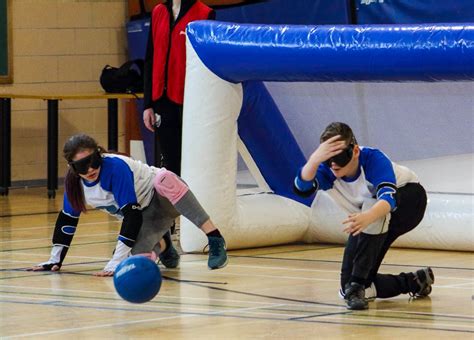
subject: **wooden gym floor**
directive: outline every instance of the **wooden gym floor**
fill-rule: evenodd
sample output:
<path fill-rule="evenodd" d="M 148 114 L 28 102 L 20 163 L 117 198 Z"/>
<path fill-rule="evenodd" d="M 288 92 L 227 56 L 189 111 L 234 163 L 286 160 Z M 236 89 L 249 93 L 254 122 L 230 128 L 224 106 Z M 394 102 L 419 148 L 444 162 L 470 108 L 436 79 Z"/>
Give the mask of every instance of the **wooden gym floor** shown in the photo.
<path fill-rule="evenodd" d="M 231 251 L 229 265 L 224 269 L 210 272 L 206 266 L 207 254 L 183 254 L 180 268 L 175 270 L 161 269 L 164 279 L 160 294 L 151 302 L 138 305 L 125 302 L 115 293 L 112 278 L 93 277 L 92 273 L 101 269 L 109 258 L 116 242 L 119 223 L 102 212 L 92 211 L 82 216 L 72 245 L 60 274 L 45 272 L 26 272 L 26 268 L 48 259 L 50 250 L 50 242 L 55 220 L 62 203 L 62 192 L 58 192 L 56 200 L 47 200 L 45 188 L 11 190 L 9 197 L 0 197 L 0 338 L 119 338 L 200 339 L 283 339 L 368 338 L 373 339 L 402 338 L 434 339 L 443 338 L 474 338 L 474 253 L 399 249 L 390 249 L 381 270 L 390 273 L 415 270 L 420 267 L 432 266 L 437 278 L 430 298 L 411 300 L 407 295 L 396 298 L 371 302 L 369 311 L 348 311 L 337 295 L 340 261 L 344 247 L 338 245 L 300 244 L 254 249 Z"/>

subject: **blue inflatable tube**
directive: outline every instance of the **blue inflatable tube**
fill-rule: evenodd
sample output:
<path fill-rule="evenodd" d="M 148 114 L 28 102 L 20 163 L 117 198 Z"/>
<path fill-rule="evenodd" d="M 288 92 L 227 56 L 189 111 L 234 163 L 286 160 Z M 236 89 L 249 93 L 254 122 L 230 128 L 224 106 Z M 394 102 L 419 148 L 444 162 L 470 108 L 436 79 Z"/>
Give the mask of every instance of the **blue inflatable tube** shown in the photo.
<path fill-rule="evenodd" d="M 342 25 L 334 26 L 250 25 L 207 21 L 189 23 L 187 30 L 190 41 L 205 65 L 217 75 L 228 81 L 236 83 L 251 80 L 274 81 L 319 81 L 324 82 L 347 81 L 474 81 L 474 24 L 377 25 L 351 26 Z"/>
<path fill-rule="evenodd" d="M 300 167 L 306 163 L 306 159 L 273 99 L 262 82 L 243 82 L 243 104 L 238 120 L 238 131 L 240 136 L 258 167 L 263 177 L 274 193 L 297 201 L 310 207 L 314 197 L 303 198 L 293 192 L 293 185 L 294 179 Z"/>

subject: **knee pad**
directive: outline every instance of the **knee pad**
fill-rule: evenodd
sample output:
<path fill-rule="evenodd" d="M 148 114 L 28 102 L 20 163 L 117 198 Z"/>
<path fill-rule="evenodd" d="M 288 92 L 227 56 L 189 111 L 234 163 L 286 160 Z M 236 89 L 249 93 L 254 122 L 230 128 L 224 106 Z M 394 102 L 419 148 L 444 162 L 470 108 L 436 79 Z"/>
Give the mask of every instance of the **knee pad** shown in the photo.
<path fill-rule="evenodd" d="M 177 175 L 170 171 L 164 169 L 159 171 L 155 177 L 154 182 L 154 186 L 157 193 L 166 198 L 174 205 L 189 191 L 188 187 Z"/>

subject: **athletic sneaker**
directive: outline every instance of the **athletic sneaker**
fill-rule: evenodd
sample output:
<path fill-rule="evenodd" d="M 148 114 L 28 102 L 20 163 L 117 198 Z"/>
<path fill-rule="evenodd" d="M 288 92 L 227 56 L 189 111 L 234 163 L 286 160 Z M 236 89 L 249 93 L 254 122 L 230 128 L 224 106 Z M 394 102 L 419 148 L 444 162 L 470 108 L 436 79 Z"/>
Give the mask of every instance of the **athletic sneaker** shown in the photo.
<path fill-rule="evenodd" d="M 365 298 L 365 287 L 358 283 L 354 282 L 350 282 L 345 285 L 345 297 L 347 308 L 351 310 L 361 310 L 368 309 L 368 302 Z"/>
<path fill-rule="evenodd" d="M 420 269 L 413 273 L 414 274 L 414 278 L 419 288 L 417 291 L 409 293 L 411 296 L 419 298 L 426 297 L 431 293 L 432 289 L 432 285 L 435 281 L 433 270 L 429 267 L 425 267 L 427 268 Z"/>
<path fill-rule="evenodd" d="M 372 283 L 369 287 L 365 288 L 365 299 L 369 302 L 373 301 L 375 300 L 377 295 L 376 288 L 374 283 Z M 343 299 L 345 299 L 345 293 L 343 289 L 341 288 L 340 288 L 338 293 L 340 298 Z"/>
<path fill-rule="evenodd" d="M 163 252 L 159 254 L 159 259 L 162 264 L 167 268 L 177 268 L 179 265 L 180 260 L 180 256 L 171 241 L 168 245 L 168 246 Z"/>
<path fill-rule="evenodd" d="M 208 265 L 209 269 L 217 269 L 222 268 L 226 266 L 228 261 L 226 249 L 225 241 L 222 237 L 218 237 L 208 236 L 209 244 L 209 252 Z"/>

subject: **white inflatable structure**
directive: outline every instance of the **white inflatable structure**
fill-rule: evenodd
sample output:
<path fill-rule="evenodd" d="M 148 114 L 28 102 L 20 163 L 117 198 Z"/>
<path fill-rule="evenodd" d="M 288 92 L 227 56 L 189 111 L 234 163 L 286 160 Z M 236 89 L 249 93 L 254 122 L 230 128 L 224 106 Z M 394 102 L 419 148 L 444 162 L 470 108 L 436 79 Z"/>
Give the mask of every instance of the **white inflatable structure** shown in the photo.
<path fill-rule="evenodd" d="M 346 239 L 341 222 L 346 215 L 325 192 L 319 192 L 315 198 L 299 198 L 291 190 L 297 169 L 304 164 L 305 158 L 264 85 L 257 81 L 444 81 L 472 81 L 474 77 L 474 27 L 429 26 L 404 26 L 403 30 L 393 26 L 356 29 L 351 26 L 330 27 L 237 25 L 215 22 L 196 22 L 189 25 L 187 31 L 187 66 L 184 105 L 182 175 L 225 236 L 228 248 L 233 249 L 290 243 L 298 241 L 313 242 L 344 243 Z M 474 251 L 473 153 L 407 162 L 400 162 L 416 171 L 430 196 L 426 215 L 420 226 L 397 241 L 395 246 Z M 186 252 L 202 251 L 207 243 L 205 236 L 183 217 L 181 221 L 181 247 Z M 256 190 L 237 191 L 237 168 L 238 150 L 258 185 Z M 445 176 L 452 177 L 453 172 L 464 180 L 448 183 L 439 179 Z M 390 43 L 393 49 L 383 48 Z"/>

